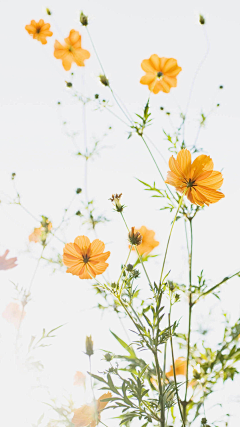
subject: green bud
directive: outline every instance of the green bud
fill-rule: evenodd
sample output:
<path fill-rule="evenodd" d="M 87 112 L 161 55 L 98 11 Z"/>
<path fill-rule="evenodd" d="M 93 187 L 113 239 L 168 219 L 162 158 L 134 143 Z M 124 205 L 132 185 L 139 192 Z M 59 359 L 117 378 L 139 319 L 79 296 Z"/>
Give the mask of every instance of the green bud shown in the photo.
<path fill-rule="evenodd" d="M 78 210 L 75 215 L 79 216 L 83 215 L 80 213 L 82 212 Z"/>
<path fill-rule="evenodd" d="M 77 188 L 76 190 L 76 194 L 80 194 L 82 191 L 82 189 L 81 188 Z"/>
<path fill-rule="evenodd" d="M 206 24 L 205 23 L 205 19 L 200 13 L 199 18 L 199 23 L 202 25 Z"/>
<path fill-rule="evenodd" d="M 83 26 L 87 26 L 88 24 L 88 18 L 81 10 L 80 18 L 80 22 Z"/>
<path fill-rule="evenodd" d="M 46 12 L 48 15 L 52 15 L 52 13 L 49 8 L 46 8 Z"/>
<path fill-rule="evenodd" d="M 100 82 L 105 86 L 109 86 L 109 81 L 105 75 L 99 75 Z"/>
<path fill-rule="evenodd" d="M 87 335 L 86 340 L 86 344 L 85 342 L 86 349 L 86 353 L 89 357 L 93 355 L 94 354 L 93 347 L 93 343 L 91 335 L 88 337 Z"/>
<path fill-rule="evenodd" d="M 99 94 L 95 94 L 95 99 L 98 99 L 99 98 Z"/>
<path fill-rule="evenodd" d="M 104 356 L 106 361 L 109 362 L 113 359 L 113 357 L 110 353 L 106 353 Z"/>
<path fill-rule="evenodd" d="M 70 82 L 64 81 L 66 82 L 66 86 L 70 88 L 72 87 L 72 83 Z"/>
<path fill-rule="evenodd" d="M 132 264 L 128 264 L 126 268 L 126 269 L 128 272 L 133 270 L 133 265 Z"/>

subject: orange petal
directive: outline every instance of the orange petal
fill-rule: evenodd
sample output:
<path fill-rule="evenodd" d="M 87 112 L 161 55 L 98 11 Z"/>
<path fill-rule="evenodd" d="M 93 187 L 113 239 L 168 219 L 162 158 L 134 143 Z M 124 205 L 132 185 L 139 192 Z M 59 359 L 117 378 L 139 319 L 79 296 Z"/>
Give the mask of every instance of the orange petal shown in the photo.
<path fill-rule="evenodd" d="M 156 77 L 156 73 L 147 73 L 147 74 L 141 77 L 140 82 L 140 83 L 144 85 L 148 85 L 154 81 Z"/>
<path fill-rule="evenodd" d="M 186 149 L 181 149 L 177 155 L 177 159 L 176 160 L 183 174 L 186 179 L 189 178 L 191 169 L 191 155 L 190 151 Z"/>
<path fill-rule="evenodd" d="M 222 186 L 223 180 L 222 173 L 217 171 L 212 171 L 210 175 L 206 178 L 205 179 L 201 179 L 202 176 L 200 175 L 196 182 L 197 182 L 198 186 L 202 186 L 210 188 L 217 190 Z"/>
<path fill-rule="evenodd" d="M 90 248 L 89 256 L 94 256 L 92 255 L 100 254 L 104 251 L 105 247 L 105 245 L 101 240 L 97 239 L 96 239 L 91 243 Z"/>
<path fill-rule="evenodd" d="M 204 155 L 199 155 L 193 162 L 191 168 L 191 179 L 193 180 L 197 180 L 199 176 L 203 173 L 211 170 L 212 171 L 214 166 L 213 162 L 210 156 Z"/>
<path fill-rule="evenodd" d="M 166 81 L 169 86 L 172 87 L 176 87 L 177 85 L 177 81 L 176 77 L 170 77 L 166 75 L 164 75 L 164 81 Z"/>
<path fill-rule="evenodd" d="M 159 57 L 157 56 L 159 55 L 154 54 L 152 56 L 151 54 L 149 61 L 150 59 L 150 62 L 153 67 L 157 72 L 162 70 L 161 67 L 161 61 Z"/>
<path fill-rule="evenodd" d="M 163 68 L 163 74 L 167 74 L 170 77 L 174 77 L 182 70 L 181 67 L 178 67 L 177 62 L 177 60 L 173 58 L 168 58 Z"/>
<path fill-rule="evenodd" d="M 97 404 L 97 408 L 98 412 L 100 412 L 107 406 L 108 402 L 102 402 L 103 399 L 111 398 L 112 396 L 113 395 L 109 392 L 104 394 L 98 399 Z"/>
<path fill-rule="evenodd" d="M 94 407 L 89 405 L 85 405 L 80 408 L 75 410 L 74 412 L 74 416 L 72 420 L 72 423 L 76 425 L 78 426 L 76 427 L 87 427 L 94 419 L 95 414 Z"/>
<path fill-rule="evenodd" d="M 74 241 L 74 245 L 76 250 L 79 254 L 86 254 L 90 245 L 90 241 L 88 237 L 83 235 L 82 236 L 78 236 Z"/>
<path fill-rule="evenodd" d="M 225 195 L 221 192 L 207 187 L 197 186 L 197 192 L 203 197 L 206 199 L 206 204 L 210 204 L 218 202 L 221 199 L 225 197 Z"/>
<path fill-rule="evenodd" d="M 141 66 L 142 70 L 148 73 L 156 73 L 156 71 L 149 59 L 146 59 L 142 61 Z"/>
<path fill-rule="evenodd" d="M 79 259 L 79 252 L 77 252 L 74 244 L 72 243 L 67 243 L 64 248 L 63 250 L 63 254 L 68 254 Z"/>
<path fill-rule="evenodd" d="M 72 29 L 69 34 L 69 38 L 72 45 L 73 45 L 80 39 L 81 41 L 81 37 L 79 33 L 79 32 L 73 29 Z"/>
<path fill-rule="evenodd" d="M 88 264 L 88 269 L 90 270 L 91 274 L 95 277 L 97 275 L 101 275 L 106 270 L 109 265 L 108 263 L 102 262 L 101 262 L 97 264 L 92 264 L 91 261 Z M 93 271 L 94 274 L 92 274 Z"/>
<path fill-rule="evenodd" d="M 84 263 L 80 261 L 77 264 L 73 265 L 67 269 L 67 273 L 71 273 L 71 274 L 79 276 L 82 269 L 84 265 Z"/>
<path fill-rule="evenodd" d="M 149 85 L 149 89 L 155 94 L 157 94 L 161 91 L 163 91 L 162 80 L 155 80 L 152 84 L 151 90 Z"/>

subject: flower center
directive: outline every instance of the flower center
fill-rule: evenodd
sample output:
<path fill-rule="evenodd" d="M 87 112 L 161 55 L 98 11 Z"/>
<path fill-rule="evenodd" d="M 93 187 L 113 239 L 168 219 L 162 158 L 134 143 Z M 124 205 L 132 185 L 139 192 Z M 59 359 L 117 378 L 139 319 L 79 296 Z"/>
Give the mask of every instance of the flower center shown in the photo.
<path fill-rule="evenodd" d="M 86 265 L 88 263 L 89 259 L 88 255 L 83 255 L 83 261 Z"/>
<path fill-rule="evenodd" d="M 41 30 L 42 29 L 38 27 L 36 30 L 36 34 L 37 32 L 39 34 Z"/>
<path fill-rule="evenodd" d="M 196 181 L 191 181 L 191 179 L 189 179 L 189 181 L 187 183 L 187 188 L 190 188 L 194 186 L 194 182 Z"/>
<path fill-rule="evenodd" d="M 163 74 L 162 72 L 158 72 L 157 74 L 157 78 L 161 79 L 160 78 L 164 75 Z"/>
<path fill-rule="evenodd" d="M 73 47 L 71 46 L 70 45 L 68 49 L 70 53 L 71 52 L 73 51 Z"/>

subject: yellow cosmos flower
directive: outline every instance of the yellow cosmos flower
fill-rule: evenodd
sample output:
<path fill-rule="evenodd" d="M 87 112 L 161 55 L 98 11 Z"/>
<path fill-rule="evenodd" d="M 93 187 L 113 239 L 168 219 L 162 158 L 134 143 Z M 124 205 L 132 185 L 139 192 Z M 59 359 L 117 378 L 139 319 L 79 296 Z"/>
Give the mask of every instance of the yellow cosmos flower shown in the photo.
<path fill-rule="evenodd" d="M 58 41 L 56 39 L 54 46 L 54 54 L 55 58 L 62 60 L 62 64 L 65 70 L 68 71 L 70 70 L 73 62 L 74 62 L 79 66 L 85 66 L 84 61 L 85 60 L 90 58 L 90 53 L 86 50 L 82 49 L 81 44 L 81 36 L 78 31 L 72 29 L 69 34 L 69 37 L 64 39 L 65 41 L 65 45 L 63 45 Z"/>
<path fill-rule="evenodd" d="M 112 395 L 110 392 L 103 394 L 98 400 L 89 405 L 84 405 L 80 408 L 75 410 L 74 412 L 74 416 L 72 420 L 72 423 L 77 427 L 96 427 L 100 420 L 100 414 L 105 407 L 107 406 L 108 402 L 102 402 L 103 399 L 106 399 L 112 397 Z"/>
<path fill-rule="evenodd" d="M 223 178 L 221 172 L 215 171 L 213 169 L 214 165 L 212 159 L 206 155 L 199 155 L 192 163 L 191 158 L 191 154 L 189 150 L 183 149 L 178 154 L 176 159 L 172 156 L 169 161 L 169 166 L 170 170 L 167 175 L 166 183 L 175 187 L 178 192 L 183 193 L 187 188 L 186 195 L 191 203 L 201 206 L 207 205 L 218 202 L 222 198 L 226 196 L 218 190 L 221 186 L 223 182 Z"/>
<path fill-rule="evenodd" d="M 65 245 L 63 252 L 63 263 L 68 267 L 67 272 L 68 273 L 79 276 L 80 279 L 91 279 L 91 278 L 101 274 L 105 271 L 109 264 L 105 262 L 110 256 L 110 251 L 103 253 L 105 246 L 103 242 L 96 238 L 91 244 L 89 238 L 85 236 L 78 236 L 74 241 L 74 243 L 69 243 Z"/>
<path fill-rule="evenodd" d="M 40 19 L 38 23 L 34 20 L 31 21 L 30 25 L 26 25 L 25 28 L 28 33 L 35 39 L 39 41 L 43 44 L 46 44 L 47 42 L 46 37 L 50 37 L 53 35 L 52 31 L 49 31 L 50 27 L 50 25 L 49 23 L 45 23 L 43 19 Z"/>
<path fill-rule="evenodd" d="M 175 368 L 176 376 L 179 375 L 181 375 L 186 376 L 186 372 L 187 364 L 186 360 L 184 357 L 180 357 L 175 360 Z M 166 374 L 167 377 L 174 377 L 173 367 L 171 364 L 170 369 Z"/>
<path fill-rule="evenodd" d="M 151 230 L 144 226 L 139 227 L 141 228 L 135 230 L 135 232 L 139 232 L 142 237 L 142 242 L 138 247 L 138 251 L 140 255 L 147 254 L 149 254 L 153 249 L 159 245 L 159 242 L 154 238 L 155 234 L 156 233 L 152 230 Z M 133 250 L 135 249 L 133 246 Z"/>
<path fill-rule="evenodd" d="M 149 59 L 142 60 L 141 67 L 146 73 L 140 80 L 140 83 L 144 85 L 148 85 L 149 90 L 155 94 L 160 93 L 158 92 L 162 91 L 169 94 L 171 88 L 177 86 L 177 80 L 176 76 L 181 72 L 182 68 L 178 66 L 176 59 L 162 57 L 161 59 L 157 54 L 152 54 Z"/>

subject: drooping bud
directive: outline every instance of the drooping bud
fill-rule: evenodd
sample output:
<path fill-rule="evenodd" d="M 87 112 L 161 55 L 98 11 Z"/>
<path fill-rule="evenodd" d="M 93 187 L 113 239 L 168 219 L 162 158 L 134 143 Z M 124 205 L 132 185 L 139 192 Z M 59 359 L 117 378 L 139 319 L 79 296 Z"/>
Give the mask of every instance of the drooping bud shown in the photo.
<path fill-rule="evenodd" d="M 52 15 L 52 13 L 49 8 L 46 8 L 46 11 L 47 15 Z"/>

